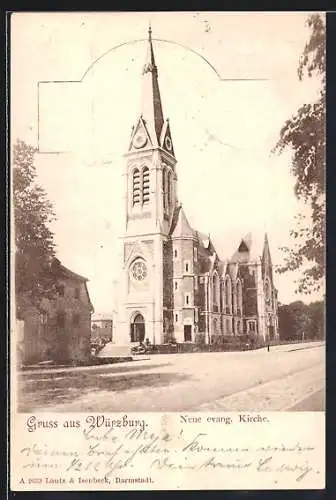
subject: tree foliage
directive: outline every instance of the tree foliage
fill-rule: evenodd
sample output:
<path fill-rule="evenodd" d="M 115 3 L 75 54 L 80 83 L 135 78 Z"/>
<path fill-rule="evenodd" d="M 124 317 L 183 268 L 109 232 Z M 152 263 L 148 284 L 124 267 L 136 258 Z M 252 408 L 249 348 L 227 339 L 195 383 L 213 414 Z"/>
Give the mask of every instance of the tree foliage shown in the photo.
<path fill-rule="evenodd" d="M 298 76 L 300 80 L 315 76 L 321 80 L 321 86 L 318 101 L 303 105 L 294 116 L 287 120 L 280 132 L 280 138 L 273 151 L 280 153 L 288 147 L 293 151 L 291 168 L 295 179 L 295 196 L 310 206 L 311 212 L 310 219 L 300 213 L 296 218 L 296 227 L 290 231 L 290 235 L 295 241 L 294 250 L 287 247 L 281 248 L 285 253 L 285 264 L 277 270 L 281 273 L 291 270 L 301 269 L 308 261 L 309 265 L 303 272 L 298 284 L 298 293 L 309 293 L 320 289 L 323 282 L 324 272 L 325 220 L 325 64 L 325 50 L 326 36 L 325 23 L 321 16 L 316 13 L 308 17 L 307 23 L 311 31 L 310 38 L 306 44 L 298 65 Z"/>
<path fill-rule="evenodd" d="M 281 340 L 302 340 L 303 338 L 306 340 L 315 340 L 324 338 L 324 301 L 313 302 L 308 305 L 303 303 L 302 301 L 296 301 L 286 305 L 280 305 L 278 309 L 279 321 L 279 331 Z"/>
<path fill-rule="evenodd" d="M 48 200 L 45 191 L 37 184 L 37 176 L 34 162 L 35 148 L 18 139 L 13 148 L 13 196 L 15 244 L 15 288 L 17 311 L 19 318 L 26 306 L 31 304 L 39 306 L 43 298 L 54 293 L 52 277 L 50 271 L 50 263 L 55 254 L 55 246 L 52 233 L 49 226 L 55 218 L 52 205 Z"/>

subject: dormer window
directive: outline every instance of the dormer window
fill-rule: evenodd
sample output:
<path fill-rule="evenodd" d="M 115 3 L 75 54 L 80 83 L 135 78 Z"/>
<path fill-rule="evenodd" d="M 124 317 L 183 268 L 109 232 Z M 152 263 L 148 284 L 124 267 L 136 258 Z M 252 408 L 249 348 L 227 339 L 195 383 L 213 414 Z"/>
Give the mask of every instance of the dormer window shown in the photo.
<path fill-rule="evenodd" d="M 64 285 L 59 285 L 58 288 L 58 292 L 59 296 L 63 297 L 64 295 Z"/>

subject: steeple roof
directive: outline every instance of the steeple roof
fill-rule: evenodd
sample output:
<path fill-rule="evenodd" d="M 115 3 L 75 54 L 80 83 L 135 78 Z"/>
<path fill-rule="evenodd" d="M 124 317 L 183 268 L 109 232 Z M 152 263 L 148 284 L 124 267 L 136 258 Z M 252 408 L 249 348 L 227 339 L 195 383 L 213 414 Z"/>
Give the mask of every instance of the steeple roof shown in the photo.
<path fill-rule="evenodd" d="M 164 122 L 158 79 L 158 73 L 154 53 L 152 39 L 152 30 L 149 26 L 148 37 L 147 55 L 145 64 L 143 68 L 143 81 L 142 112 L 142 116 L 144 120 L 152 142 L 155 146 L 160 144 L 160 137 Z"/>
<path fill-rule="evenodd" d="M 179 209 L 177 216 L 176 224 L 172 232 L 172 237 L 179 238 L 195 238 L 195 233 L 193 229 L 191 228 L 184 211 L 181 204 L 180 204 Z"/>

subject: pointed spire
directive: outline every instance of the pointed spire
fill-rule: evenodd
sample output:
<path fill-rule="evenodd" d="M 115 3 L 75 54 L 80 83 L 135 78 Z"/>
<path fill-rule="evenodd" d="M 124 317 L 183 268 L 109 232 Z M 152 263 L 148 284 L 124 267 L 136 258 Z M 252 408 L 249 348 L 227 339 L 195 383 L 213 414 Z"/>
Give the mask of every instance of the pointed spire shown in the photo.
<path fill-rule="evenodd" d="M 143 74 L 145 74 L 148 72 L 156 72 L 157 75 L 157 68 L 155 62 L 154 52 L 152 42 L 152 31 L 151 26 L 149 23 L 148 38 L 148 42 L 147 57 L 146 62 L 143 69 Z"/>
<path fill-rule="evenodd" d="M 269 245 L 268 240 L 268 236 L 266 231 L 265 234 L 264 239 L 264 243 L 265 247 L 267 245 Z"/>
<path fill-rule="evenodd" d="M 266 253 L 269 253 L 269 245 L 267 233 L 265 231 L 264 240 L 263 251 L 263 255 L 266 255 Z"/>
<path fill-rule="evenodd" d="M 272 266 L 271 256 L 270 253 L 270 249 L 269 245 L 268 236 L 266 232 L 264 238 L 264 243 L 262 255 L 262 259 L 264 262 L 264 264 L 268 266 L 268 265 Z"/>
<path fill-rule="evenodd" d="M 268 251 L 267 252 L 271 251 L 269 249 L 269 245 L 267 233 L 265 233 L 264 240 L 264 245 L 263 252 L 264 252 Z"/>
<path fill-rule="evenodd" d="M 148 45 L 146 62 L 143 69 L 143 91 L 142 114 L 152 141 L 155 145 L 159 145 L 160 141 L 160 136 L 164 122 L 161 100 L 158 81 L 158 74 L 156 65 L 152 40 L 152 30 L 149 24 L 148 37 Z"/>

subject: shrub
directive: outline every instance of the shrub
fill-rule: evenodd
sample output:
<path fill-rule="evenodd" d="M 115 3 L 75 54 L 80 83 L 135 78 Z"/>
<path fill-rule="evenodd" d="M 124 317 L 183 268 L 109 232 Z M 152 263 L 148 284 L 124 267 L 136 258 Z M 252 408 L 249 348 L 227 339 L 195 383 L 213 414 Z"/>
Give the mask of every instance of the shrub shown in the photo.
<path fill-rule="evenodd" d="M 205 334 L 203 333 L 198 333 L 196 334 L 195 335 L 195 343 L 198 344 L 205 344 Z"/>

